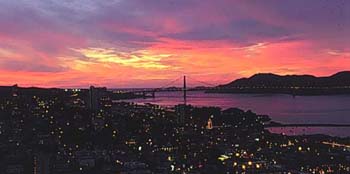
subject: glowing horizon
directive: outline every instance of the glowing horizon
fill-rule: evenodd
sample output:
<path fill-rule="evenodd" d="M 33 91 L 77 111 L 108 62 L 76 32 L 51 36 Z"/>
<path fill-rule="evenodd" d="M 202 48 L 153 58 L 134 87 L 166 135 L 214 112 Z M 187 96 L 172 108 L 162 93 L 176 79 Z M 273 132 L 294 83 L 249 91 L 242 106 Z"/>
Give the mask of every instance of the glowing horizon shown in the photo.
<path fill-rule="evenodd" d="M 266 1 L 220 0 L 216 2 L 209 0 L 146 1 L 140 0 L 113 0 L 101 2 L 90 0 L 63 1 L 5 0 L 0 2 L 0 85 L 10 85 L 50 87 L 86 87 L 90 85 L 113 87 L 156 87 L 184 75 L 214 84 L 224 84 L 241 77 L 247 77 L 257 73 L 296 74 L 309 74 L 319 76 L 328 76 L 340 71 L 350 70 L 350 2 L 341 0 L 327 1 L 312 1 L 292 0 L 280 1 L 270 0 Z"/>

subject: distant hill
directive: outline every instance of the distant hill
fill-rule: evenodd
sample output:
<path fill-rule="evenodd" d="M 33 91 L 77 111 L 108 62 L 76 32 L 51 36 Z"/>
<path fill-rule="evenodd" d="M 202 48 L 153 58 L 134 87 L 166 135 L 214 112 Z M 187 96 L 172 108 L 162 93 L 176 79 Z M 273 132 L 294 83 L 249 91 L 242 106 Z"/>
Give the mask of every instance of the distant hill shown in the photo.
<path fill-rule="evenodd" d="M 333 94 L 350 94 L 350 71 L 343 71 L 328 77 L 316 77 L 312 75 L 284 75 L 284 76 L 268 73 L 262 73 L 256 74 L 248 78 L 244 78 L 238 79 L 227 84 L 219 85 L 216 89 L 208 91 L 209 92 L 250 93 L 284 93 L 300 95 L 310 95 Z"/>

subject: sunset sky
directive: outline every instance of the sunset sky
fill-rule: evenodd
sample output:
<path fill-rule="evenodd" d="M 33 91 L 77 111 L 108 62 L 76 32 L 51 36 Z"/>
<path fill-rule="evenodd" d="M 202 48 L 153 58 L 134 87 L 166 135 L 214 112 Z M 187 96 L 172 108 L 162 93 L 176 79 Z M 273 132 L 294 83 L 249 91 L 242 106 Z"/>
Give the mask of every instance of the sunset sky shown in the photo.
<path fill-rule="evenodd" d="M 90 85 L 113 87 L 158 87 L 183 75 L 214 84 L 226 83 L 237 78 L 249 76 L 259 72 L 270 72 L 280 74 L 311 74 L 323 76 L 350 69 L 350 1 L 346 0 L 254 0 L 250 1 L 242 0 L 0 0 L 0 85 L 10 85 L 52 87 L 86 87 Z"/>

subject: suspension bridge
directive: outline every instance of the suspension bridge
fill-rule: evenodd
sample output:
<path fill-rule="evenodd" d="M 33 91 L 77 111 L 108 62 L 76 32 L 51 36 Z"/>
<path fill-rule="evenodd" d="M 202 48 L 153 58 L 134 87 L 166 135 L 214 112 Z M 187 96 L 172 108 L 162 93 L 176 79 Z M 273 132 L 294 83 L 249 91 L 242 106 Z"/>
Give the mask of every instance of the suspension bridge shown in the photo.
<path fill-rule="evenodd" d="M 181 76 L 160 87 L 156 88 L 136 89 L 130 89 L 118 90 L 120 91 L 127 92 L 146 97 L 155 97 L 155 93 L 160 92 L 169 92 L 182 91 L 183 93 L 184 100 L 186 100 L 187 96 L 187 91 L 202 91 L 216 88 L 217 85 L 205 82 L 186 76 Z M 188 84 L 188 80 L 190 80 L 200 85 L 196 85 L 195 87 L 189 87 Z M 180 82 L 182 82 L 182 86 L 180 87 L 175 85 L 179 85 Z"/>

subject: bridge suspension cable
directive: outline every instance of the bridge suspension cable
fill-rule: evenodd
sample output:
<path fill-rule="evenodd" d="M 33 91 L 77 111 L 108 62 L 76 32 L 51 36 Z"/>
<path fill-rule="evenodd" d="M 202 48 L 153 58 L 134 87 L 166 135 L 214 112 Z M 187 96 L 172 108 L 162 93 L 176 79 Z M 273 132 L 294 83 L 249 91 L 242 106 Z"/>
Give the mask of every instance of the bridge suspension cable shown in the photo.
<path fill-rule="evenodd" d="M 156 88 L 154 88 L 155 90 L 164 89 L 169 87 L 173 87 L 174 84 L 178 82 L 182 82 L 179 80 L 182 80 L 183 76 L 181 76 L 171 81 L 160 87 Z M 190 77 L 187 76 L 188 79 L 195 82 L 205 86 L 206 87 L 215 87 L 218 85 L 210 83 L 198 80 L 194 78 Z M 181 84 L 180 87 L 182 86 Z"/>
<path fill-rule="evenodd" d="M 176 82 L 180 80 L 182 77 L 180 77 L 176 79 L 172 81 L 171 81 L 168 83 L 156 89 L 162 89 L 167 87 L 171 87 L 169 86 L 172 85 Z"/>
<path fill-rule="evenodd" d="M 195 78 L 189 77 L 188 78 L 201 84 L 203 84 L 209 87 L 214 87 L 218 85 L 214 84 L 202 81 L 194 79 Z"/>

